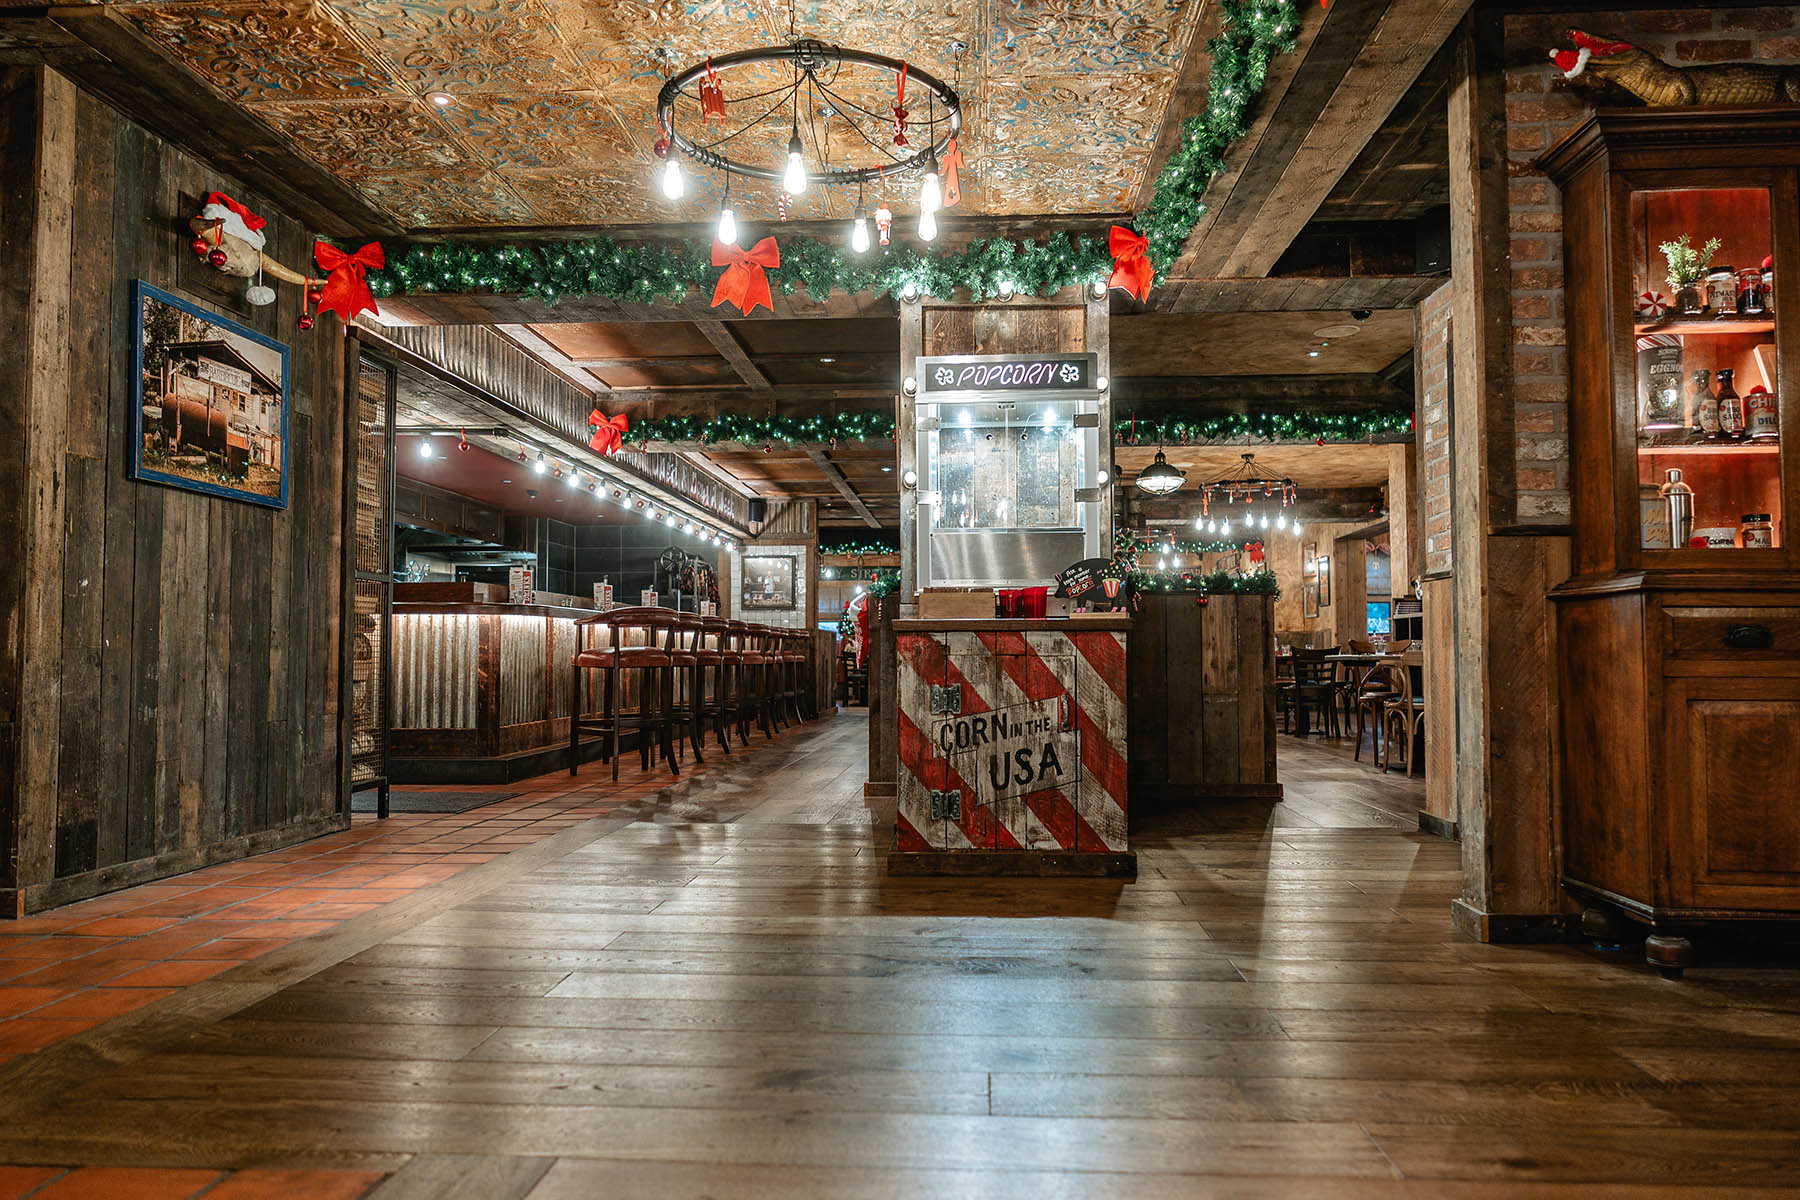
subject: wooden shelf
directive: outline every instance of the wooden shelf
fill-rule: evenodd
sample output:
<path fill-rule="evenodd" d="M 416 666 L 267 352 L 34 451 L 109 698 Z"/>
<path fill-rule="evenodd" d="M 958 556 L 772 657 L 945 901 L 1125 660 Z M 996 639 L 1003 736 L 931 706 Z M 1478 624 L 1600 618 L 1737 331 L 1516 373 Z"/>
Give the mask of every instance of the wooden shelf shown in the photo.
<path fill-rule="evenodd" d="M 1725 336 L 1745 334 L 1773 334 L 1775 326 L 1773 318 L 1740 319 L 1736 318 L 1694 318 L 1635 325 L 1636 334 L 1674 334 L 1680 336 Z"/>
<path fill-rule="evenodd" d="M 1638 446 L 1639 455 L 1651 455 L 1712 456 L 1717 455 L 1774 456 L 1779 454 L 1779 441 L 1766 440 L 1746 443 L 1702 443 L 1690 445 Z"/>

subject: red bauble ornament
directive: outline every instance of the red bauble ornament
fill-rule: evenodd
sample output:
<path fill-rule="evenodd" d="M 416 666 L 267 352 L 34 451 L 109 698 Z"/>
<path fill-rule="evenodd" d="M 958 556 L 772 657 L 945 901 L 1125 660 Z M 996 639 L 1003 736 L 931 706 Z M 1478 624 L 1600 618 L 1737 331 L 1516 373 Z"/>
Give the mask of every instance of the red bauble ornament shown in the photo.
<path fill-rule="evenodd" d="M 315 319 L 311 313 L 302 313 L 298 319 L 298 327 L 302 330 L 310 330 L 314 327 Z"/>
<path fill-rule="evenodd" d="M 653 152 L 658 159 L 666 159 L 670 149 L 670 140 L 666 137 L 659 137 L 653 144 Z"/>
<path fill-rule="evenodd" d="M 1325 440 L 1323 436 L 1318 436 L 1315 440 L 1316 445 L 1323 447 L 1325 444 Z"/>
<path fill-rule="evenodd" d="M 766 454 L 771 454 L 773 449 L 772 445 L 766 442 L 762 447 L 762 452 Z"/>
<path fill-rule="evenodd" d="M 216 247 L 207 253 L 207 260 L 210 265 L 216 268 L 223 268 L 228 260 L 228 253 L 221 248 Z"/>
<path fill-rule="evenodd" d="M 190 246 L 196 257 L 205 258 L 209 254 L 210 245 L 203 236 L 196 235 L 191 241 Z"/>
<path fill-rule="evenodd" d="M 1208 597 L 1203 594 L 1196 597 L 1195 604 L 1200 607 L 1205 607 L 1208 603 Z"/>
<path fill-rule="evenodd" d="M 308 288 L 306 295 L 306 301 L 308 305 L 316 308 L 320 303 L 322 296 L 321 290 L 317 288 Z"/>

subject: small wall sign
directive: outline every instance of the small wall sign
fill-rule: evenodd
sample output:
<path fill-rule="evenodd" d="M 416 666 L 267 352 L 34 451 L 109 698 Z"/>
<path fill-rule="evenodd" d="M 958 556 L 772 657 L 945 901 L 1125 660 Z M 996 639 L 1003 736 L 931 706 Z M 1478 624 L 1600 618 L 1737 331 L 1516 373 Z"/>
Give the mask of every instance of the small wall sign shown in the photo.
<path fill-rule="evenodd" d="M 1055 392 L 1092 390 L 1095 385 L 1097 358 L 1094 354 L 1073 354 L 953 356 L 923 356 L 916 360 L 915 370 L 921 392 L 927 394 L 975 392 Z"/>

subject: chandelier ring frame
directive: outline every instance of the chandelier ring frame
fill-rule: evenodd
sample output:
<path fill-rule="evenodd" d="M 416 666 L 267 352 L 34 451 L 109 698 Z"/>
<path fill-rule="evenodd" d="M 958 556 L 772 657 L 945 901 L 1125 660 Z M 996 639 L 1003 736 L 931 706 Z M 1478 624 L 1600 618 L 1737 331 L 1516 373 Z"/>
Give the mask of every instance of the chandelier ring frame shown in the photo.
<path fill-rule="evenodd" d="M 701 61 L 668 78 L 658 93 L 657 120 L 671 147 L 701 165 L 733 175 L 781 183 L 783 169 L 741 163 L 713 149 L 699 145 L 674 127 L 674 104 L 683 89 L 711 73 L 721 76 L 735 69 L 770 63 L 791 63 L 802 76 L 816 80 L 819 69 L 828 64 L 850 63 L 885 71 L 898 78 L 904 70 L 909 87 L 917 87 L 933 96 L 947 111 L 947 133 L 910 156 L 875 166 L 851 169 L 824 167 L 811 176 L 813 182 L 833 186 L 851 186 L 883 181 L 925 168 L 929 163 L 946 155 L 949 144 L 962 130 L 960 100 L 954 89 L 933 75 L 912 64 L 878 54 L 807 40 L 780 46 L 739 51 Z M 739 133 L 761 123 L 766 115 Z"/>

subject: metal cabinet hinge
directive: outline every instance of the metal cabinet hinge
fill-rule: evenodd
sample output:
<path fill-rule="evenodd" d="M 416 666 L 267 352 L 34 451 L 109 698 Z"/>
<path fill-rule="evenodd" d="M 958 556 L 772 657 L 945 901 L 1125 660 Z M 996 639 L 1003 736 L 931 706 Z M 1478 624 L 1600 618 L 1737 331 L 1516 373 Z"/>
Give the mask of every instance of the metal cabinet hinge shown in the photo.
<path fill-rule="evenodd" d="M 931 804 L 931 820 L 946 820 L 959 823 L 962 819 L 961 796 L 959 791 L 935 791 L 930 792 Z"/>

